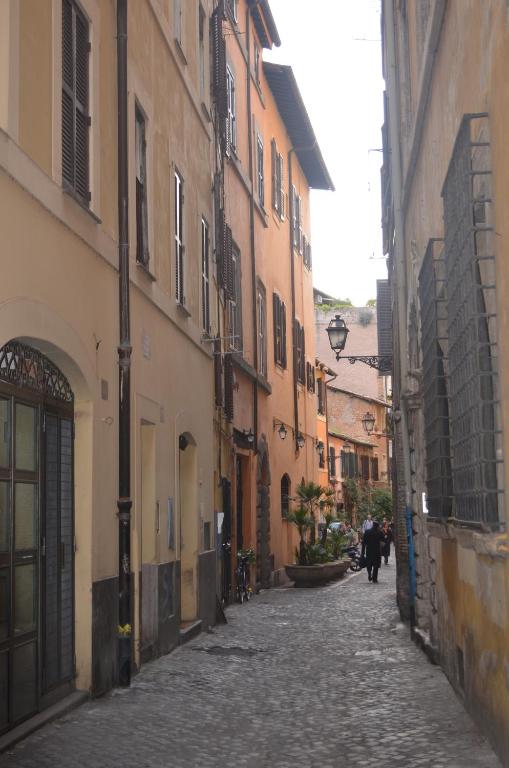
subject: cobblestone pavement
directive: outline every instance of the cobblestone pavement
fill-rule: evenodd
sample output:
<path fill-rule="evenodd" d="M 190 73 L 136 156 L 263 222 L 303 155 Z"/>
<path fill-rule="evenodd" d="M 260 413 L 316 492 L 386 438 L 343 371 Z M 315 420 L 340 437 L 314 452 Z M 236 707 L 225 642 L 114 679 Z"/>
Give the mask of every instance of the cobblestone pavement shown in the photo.
<path fill-rule="evenodd" d="M 367 584 L 365 572 L 319 590 L 278 589 L 264 592 L 245 605 L 228 608 L 228 625 L 216 628 L 168 656 L 146 665 L 128 689 L 88 703 L 28 738 L 11 752 L 0 756 L 1 768 L 106 768 L 117 766 L 124 768 L 330 768 L 493 768 L 501 766 L 470 720 L 439 668 L 432 666 L 409 638 L 408 628 L 399 624 L 395 603 L 394 567 L 383 568 L 379 585 Z"/>

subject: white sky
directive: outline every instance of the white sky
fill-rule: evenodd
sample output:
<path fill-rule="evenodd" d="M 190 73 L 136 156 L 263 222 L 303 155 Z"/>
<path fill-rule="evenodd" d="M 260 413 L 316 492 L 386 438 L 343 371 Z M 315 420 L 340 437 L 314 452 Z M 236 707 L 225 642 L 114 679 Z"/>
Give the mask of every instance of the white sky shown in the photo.
<path fill-rule="evenodd" d="M 292 66 L 328 169 L 336 188 L 336 192 L 313 191 L 311 207 L 314 286 L 336 297 L 350 298 L 357 307 L 376 297 L 376 279 L 387 277 L 381 242 L 380 177 L 381 153 L 367 151 L 381 147 L 381 128 L 383 120 L 383 86 L 380 41 L 380 0 L 269 0 L 282 42 L 282 46 L 264 54 L 267 59 Z"/>

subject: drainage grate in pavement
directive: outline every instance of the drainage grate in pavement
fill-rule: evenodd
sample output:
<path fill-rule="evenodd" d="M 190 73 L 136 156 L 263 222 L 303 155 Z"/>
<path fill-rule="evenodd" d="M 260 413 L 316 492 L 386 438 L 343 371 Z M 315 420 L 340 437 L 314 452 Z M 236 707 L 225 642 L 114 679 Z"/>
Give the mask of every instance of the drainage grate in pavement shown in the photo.
<path fill-rule="evenodd" d="M 193 647 L 192 650 L 195 651 L 204 652 L 212 655 L 223 656 L 230 656 L 251 657 L 263 652 L 261 649 L 250 648 L 246 648 L 238 646 L 224 647 L 226 646 L 210 646 L 206 647 Z"/>

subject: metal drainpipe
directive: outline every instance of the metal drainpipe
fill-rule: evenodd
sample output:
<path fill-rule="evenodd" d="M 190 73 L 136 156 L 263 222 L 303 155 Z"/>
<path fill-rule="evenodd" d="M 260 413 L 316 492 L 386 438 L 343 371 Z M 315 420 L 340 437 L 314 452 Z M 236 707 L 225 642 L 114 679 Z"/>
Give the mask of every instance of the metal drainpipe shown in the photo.
<path fill-rule="evenodd" d="M 253 347 L 253 358 L 256 377 L 253 383 L 253 421 L 254 443 L 254 454 L 258 453 L 258 377 L 257 310 L 256 258 L 255 245 L 254 222 L 255 214 L 254 193 L 253 154 L 253 145 L 251 103 L 251 56 L 250 33 L 250 11 L 249 6 L 246 10 L 246 37 L 247 59 L 247 106 L 248 118 L 247 122 L 248 130 L 249 176 L 251 182 L 250 201 L 250 249 L 251 263 L 252 297 Z"/>
<path fill-rule="evenodd" d="M 128 119 L 127 114 L 128 102 L 127 79 L 127 0 L 117 0 L 117 56 L 118 120 L 118 215 L 119 237 L 119 340 L 118 353 L 119 375 L 119 457 L 118 461 L 119 493 L 117 503 L 119 527 L 119 550 L 118 639 L 118 665 L 119 685 L 130 686 L 132 643 L 131 610 L 131 567 L 130 550 L 132 501 L 130 497 L 130 379 L 131 356 L 130 329 L 129 284 L 128 190 Z"/>
<path fill-rule="evenodd" d="M 398 330 L 398 340 L 400 387 L 401 434 L 403 453 L 403 471 L 405 487 L 405 518 L 408 541 L 410 601 L 410 613 L 412 627 L 415 623 L 416 576 L 413 530 L 412 488 L 407 404 L 404 389 L 407 383 L 408 373 L 408 360 L 406 314 L 406 302 L 407 294 L 405 262 L 405 226 L 402 208 L 402 177 L 399 135 L 400 117 L 400 107 L 398 93 L 397 60 L 395 33 L 394 0 L 387 0 L 385 5 L 386 13 L 385 29 L 387 44 L 387 80 L 389 88 L 389 131 L 390 143 L 391 175 L 393 182 L 393 196 L 395 223 L 395 233 L 393 282 L 395 283 L 395 312 Z M 391 95 L 394 103 L 390 102 Z"/>

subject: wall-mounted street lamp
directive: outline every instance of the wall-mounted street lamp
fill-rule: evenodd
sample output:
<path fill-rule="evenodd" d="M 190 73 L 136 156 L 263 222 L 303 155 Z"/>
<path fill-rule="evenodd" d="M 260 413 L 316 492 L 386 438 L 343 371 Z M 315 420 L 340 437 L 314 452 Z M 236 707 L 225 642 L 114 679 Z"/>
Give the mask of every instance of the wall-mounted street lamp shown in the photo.
<path fill-rule="evenodd" d="M 305 442 L 305 438 L 302 432 L 298 432 L 296 436 L 296 444 L 299 449 L 303 449 Z"/>
<path fill-rule="evenodd" d="M 254 442 L 254 434 L 252 429 L 251 428 L 248 430 L 243 429 L 243 434 L 245 437 L 249 445 L 252 445 Z"/>
<path fill-rule="evenodd" d="M 287 436 L 288 432 L 288 431 L 284 422 L 279 421 L 275 418 L 273 421 L 273 427 L 275 430 L 277 426 L 278 427 L 277 431 L 281 440 L 285 440 Z"/>
<path fill-rule="evenodd" d="M 345 347 L 349 330 L 341 316 L 338 313 L 330 322 L 326 329 L 328 335 L 331 348 L 336 354 L 336 360 L 347 359 L 351 365 L 358 361 L 362 362 L 373 368 L 379 370 L 380 372 L 389 374 L 392 370 L 392 355 L 345 356 L 340 356 Z"/>
<path fill-rule="evenodd" d="M 346 440 L 343 444 L 341 449 L 344 453 L 348 453 L 351 451 L 352 447 L 352 445 Z"/>
<path fill-rule="evenodd" d="M 373 433 L 375 426 L 375 416 L 368 411 L 363 417 L 361 421 L 362 421 L 363 427 L 367 434 L 370 435 Z"/>

